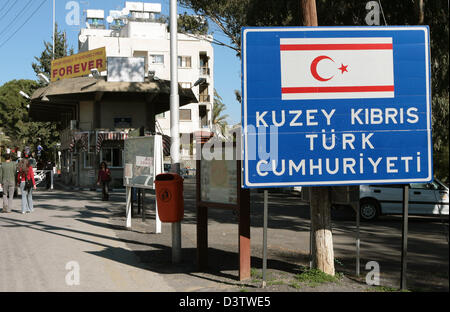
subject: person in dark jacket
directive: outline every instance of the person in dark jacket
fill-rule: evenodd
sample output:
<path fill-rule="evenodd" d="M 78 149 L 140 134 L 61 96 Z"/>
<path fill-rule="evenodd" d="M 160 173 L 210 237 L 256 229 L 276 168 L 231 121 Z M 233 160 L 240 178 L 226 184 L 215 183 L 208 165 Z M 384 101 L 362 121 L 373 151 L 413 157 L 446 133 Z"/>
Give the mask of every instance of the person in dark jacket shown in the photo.
<path fill-rule="evenodd" d="M 3 206 L 2 213 L 8 213 L 12 211 L 13 205 L 13 199 L 15 188 L 16 183 L 15 178 L 17 167 L 16 163 L 11 161 L 11 154 L 5 154 L 5 162 L 2 163 L 0 169 L 0 185 L 3 190 Z"/>
<path fill-rule="evenodd" d="M 108 201 L 109 199 L 109 184 L 111 180 L 111 174 L 110 170 L 107 166 L 106 162 L 102 162 L 100 165 L 100 169 L 98 174 L 97 185 L 102 185 L 102 200 L 104 201 Z"/>

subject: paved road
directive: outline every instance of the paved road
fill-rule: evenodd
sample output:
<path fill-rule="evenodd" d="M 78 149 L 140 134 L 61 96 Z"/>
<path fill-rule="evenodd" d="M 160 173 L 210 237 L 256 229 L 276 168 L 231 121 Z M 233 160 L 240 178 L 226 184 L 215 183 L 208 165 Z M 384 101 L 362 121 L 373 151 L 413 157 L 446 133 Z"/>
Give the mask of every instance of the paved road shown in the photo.
<path fill-rule="evenodd" d="M 61 191 L 47 192 L 40 191 L 35 194 L 35 212 L 23 215 L 18 212 L 20 205 L 20 199 L 14 199 L 16 211 L 8 214 L 0 214 L 0 291 L 174 291 L 159 274 L 143 269 L 135 255 L 127 249 L 126 243 L 117 238 L 113 230 L 106 224 L 110 214 L 95 192 L 65 192 Z M 74 268 L 66 269 L 66 263 L 76 260 L 80 269 L 80 284 L 76 286 L 67 286 L 66 277 Z M 71 274 L 69 280 L 75 280 Z"/>

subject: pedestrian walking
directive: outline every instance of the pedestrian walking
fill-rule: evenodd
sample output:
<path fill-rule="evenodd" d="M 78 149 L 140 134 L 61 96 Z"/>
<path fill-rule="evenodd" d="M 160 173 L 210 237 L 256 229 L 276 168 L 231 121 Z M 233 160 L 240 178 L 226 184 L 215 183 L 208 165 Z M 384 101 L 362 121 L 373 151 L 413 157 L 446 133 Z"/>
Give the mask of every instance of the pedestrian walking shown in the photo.
<path fill-rule="evenodd" d="M 106 162 L 102 162 L 100 165 L 100 169 L 98 174 L 97 185 L 102 185 L 102 200 L 104 201 L 108 201 L 109 199 L 109 184 L 111 180 L 111 174 L 110 170 L 107 166 Z"/>
<path fill-rule="evenodd" d="M 13 205 L 13 200 L 16 182 L 15 178 L 17 170 L 17 166 L 16 162 L 11 162 L 11 154 L 5 154 L 5 162 L 2 163 L 0 169 L 0 185 L 3 189 L 3 204 L 2 213 L 8 213 L 12 211 Z"/>
<path fill-rule="evenodd" d="M 22 197 L 22 214 L 33 212 L 33 206 L 32 193 L 33 189 L 36 189 L 36 185 L 34 177 L 34 172 L 30 163 L 28 159 L 21 159 L 18 166 L 18 182 L 20 186 Z"/>

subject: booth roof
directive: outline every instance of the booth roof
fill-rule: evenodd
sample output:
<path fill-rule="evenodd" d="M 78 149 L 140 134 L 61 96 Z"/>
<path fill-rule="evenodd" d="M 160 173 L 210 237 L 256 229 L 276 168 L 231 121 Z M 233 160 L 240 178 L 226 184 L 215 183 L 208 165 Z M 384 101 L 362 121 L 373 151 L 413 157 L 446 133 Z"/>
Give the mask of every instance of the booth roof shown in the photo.
<path fill-rule="evenodd" d="M 157 114 L 170 110 L 170 81 L 166 80 L 160 80 L 140 83 L 136 82 L 108 82 L 101 78 L 85 77 L 80 77 L 61 80 L 53 82 L 46 86 L 38 89 L 31 95 L 30 116 L 34 121 L 60 121 L 63 114 L 75 114 L 77 108 L 77 104 L 81 101 L 98 101 L 109 100 L 118 101 L 123 100 L 128 102 L 133 101 L 139 101 L 154 106 L 154 112 Z M 194 94 L 191 89 L 184 89 L 179 86 L 179 100 L 180 106 L 198 102 Z"/>

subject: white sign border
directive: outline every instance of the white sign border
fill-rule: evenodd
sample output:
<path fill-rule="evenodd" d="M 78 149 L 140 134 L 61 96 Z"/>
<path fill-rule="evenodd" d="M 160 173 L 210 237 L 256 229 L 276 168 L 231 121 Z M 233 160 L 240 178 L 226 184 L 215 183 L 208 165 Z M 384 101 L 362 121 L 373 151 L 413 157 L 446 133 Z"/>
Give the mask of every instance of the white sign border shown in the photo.
<path fill-rule="evenodd" d="M 279 32 L 302 31 L 299 27 L 291 28 L 286 27 L 282 28 L 273 27 L 259 28 L 244 28 L 242 32 L 242 54 L 243 64 L 242 68 L 243 80 L 243 106 L 244 114 L 242 135 L 244 139 L 241 144 L 243 144 L 242 153 L 242 157 L 244 166 L 243 171 L 244 178 L 243 180 L 243 187 L 272 187 L 283 186 L 287 187 L 302 186 L 339 185 L 382 183 L 402 183 L 427 182 L 432 180 L 432 161 L 431 150 L 432 146 L 431 133 L 431 118 L 430 114 L 431 110 L 430 103 L 430 71 L 429 48 L 429 28 L 425 26 L 383 27 L 384 26 L 356 27 L 304 27 L 308 31 L 359 31 L 363 30 L 372 31 L 391 31 L 420 30 L 424 32 L 425 51 L 426 87 L 426 102 L 428 149 L 428 177 L 418 179 L 358 180 L 332 181 L 327 181 L 293 182 L 253 183 L 249 182 L 248 169 L 248 159 L 243 156 L 248 155 L 247 120 L 247 55 L 246 45 L 247 33 L 252 32 Z"/>

